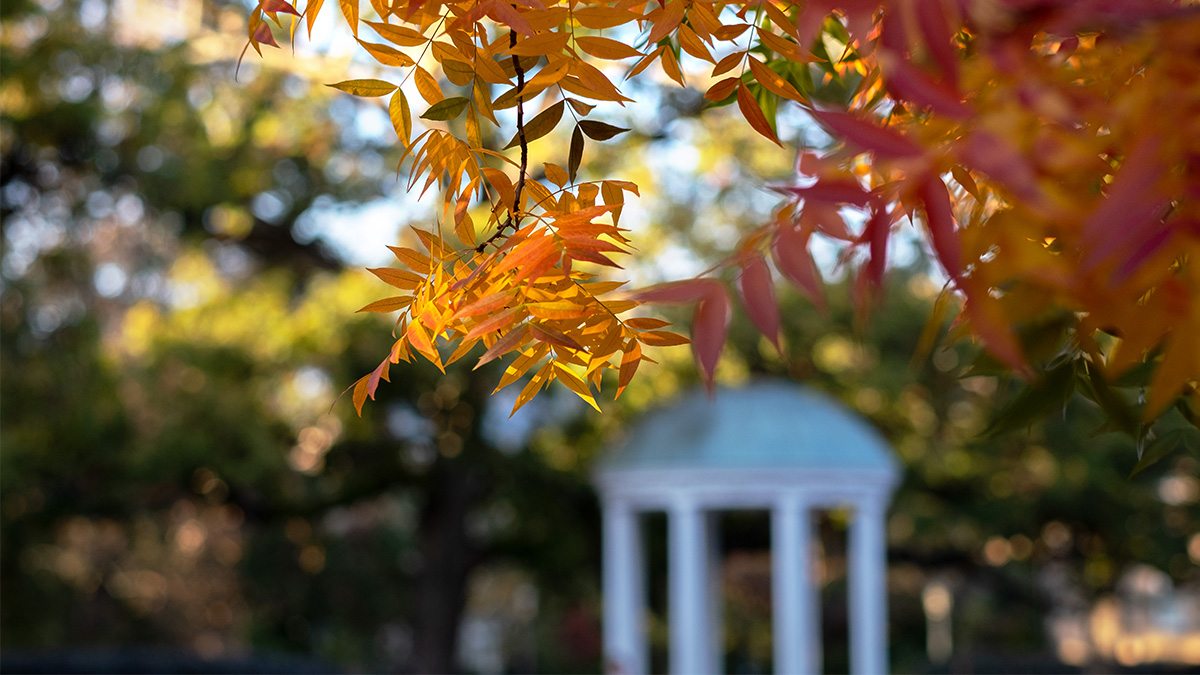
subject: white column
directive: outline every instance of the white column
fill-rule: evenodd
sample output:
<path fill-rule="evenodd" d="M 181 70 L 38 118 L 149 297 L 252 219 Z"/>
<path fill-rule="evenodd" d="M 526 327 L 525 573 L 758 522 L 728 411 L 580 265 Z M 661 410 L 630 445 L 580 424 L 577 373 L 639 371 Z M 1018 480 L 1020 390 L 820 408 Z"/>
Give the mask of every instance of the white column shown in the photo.
<path fill-rule="evenodd" d="M 645 612 L 644 563 L 638 513 L 624 500 L 608 499 L 604 503 L 603 522 L 603 559 L 604 645 L 605 671 L 631 675 L 642 675 L 648 672 L 648 650 L 643 623 Z"/>
<path fill-rule="evenodd" d="M 706 596 L 710 589 L 706 575 L 709 552 L 705 540 L 706 531 L 703 515 L 698 505 L 690 501 L 682 500 L 672 505 L 669 512 L 668 529 L 669 636 L 670 640 L 669 671 L 677 675 L 705 675 L 710 658 L 709 631 L 711 624 L 708 616 L 709 602 Z"/>
<path fill-rule="evenodd" d="M 872 499 L 857 503 L 851 524 L 848 554 L 850 619 L 849 626 L 851 672 L 855 675 L 882 675 L 887 672 L 887 625 L 885 508 L 881 501 Z"/>
<path fill-rule="evenodd" d="M 720 512 L 710 511 L 705 514 L 706 537 L 708 554 L 706 562 L 706 577 L 708 581 L 707 598 L 708 602 L 707 613 L 709 623 L 706 638 L 709 645 L 707 673 L 724 673 L 723 595 L 723 587 L 722 560 L 720 533 Z"/>
<path fill-rule="evenodd" d="M 807 675 L 821 671 L 820 611 L 817 587 L 811 573 L 813 569 L 812 528 L 808 504 L 795 494 L 785 494 L 780 497 L 774 506 L 771 518 L 772 526 L 772 551 L 773 637 L 775 672 L 785 675 Z"/>

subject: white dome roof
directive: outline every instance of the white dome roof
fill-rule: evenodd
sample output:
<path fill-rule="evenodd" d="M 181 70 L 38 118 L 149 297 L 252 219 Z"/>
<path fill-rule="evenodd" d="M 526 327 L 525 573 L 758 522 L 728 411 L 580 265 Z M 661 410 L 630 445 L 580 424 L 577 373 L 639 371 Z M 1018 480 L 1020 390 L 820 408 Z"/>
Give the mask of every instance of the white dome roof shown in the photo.
<path fill-rule="evenodd" d="M 719 388 L 712 399 L 705 391 L 694 391 L 661 408 L 648 413 L 600 464 L 601 473 L 673 469 L 832 469 L 894 474 L 898 466 L 887 443 L 865 420 L 824 395 L 783 380 L 762 379 L 740 388 Z"/>

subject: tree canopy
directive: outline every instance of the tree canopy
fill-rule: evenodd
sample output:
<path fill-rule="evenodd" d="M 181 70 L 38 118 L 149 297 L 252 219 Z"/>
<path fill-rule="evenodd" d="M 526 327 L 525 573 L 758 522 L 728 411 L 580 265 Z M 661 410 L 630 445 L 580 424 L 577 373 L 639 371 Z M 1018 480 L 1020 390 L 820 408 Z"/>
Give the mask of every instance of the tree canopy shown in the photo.
<path fill-rule="evenodd" d="M 1057 405 L 1078 390 L 1103 407 L 1110 425 L 1146 440 L 1155 420 L 1168 413 L 1195 427 L 1200 406 L 1200 273 L 1195 262 L 1200 244 L 1200 126 L 1200 10 L 1184 2 L 869 0 L 807 3 L 602 0 L 415 0 L 404 2 L 338 0 L 343 19 L 362 48 L 396 77 L 347 80 L 329 85 L 360 97 L 386 97 L 413 192 L 439 191 L 441 210 L 434 222 L 415 231 L 421 247 L 392 247 L 399 266 L 371 270 L 400 293 L 362 308 L 397 315 L 393 349 L 353 389 L 359 410 L 394 364 L 418 354 L 441 368 L 484 346 L 476 365 L 512 355 L 497 390 L 529 377 L 515 403 L 519 408 L 555 379 L 593 406 L 609 371 L 618 397 L 653 348 L 685 342 L 665 321 L 635 310 L 646 303 L 683 303 L 695 306 L 690 338 L 699 368 L 710 384 L 726 338 L 734 294 L 760 331 L 778 345 L 780 320 L 771 267 L 820 305 L 823 281 L 809 249 L 818 236 L 841 243 L 841 263 L 854 270 L 856 302 L 867 309 L 883 281 L 890 241 L 907 223 L 918 224 L 947 280 L 925 345 L 936 339 L 940 319 L 961 306 L 951 333 L 976 337 L 995 367 L 1037 381 L 1035 396 Z M 835 140 L 812 148 L 796 142 L 796 181 L 771 187 L 781 199 L 772 219 L 747 231 L 721 264 L 699 277 L 632 291 L 605 272 L 637 247 L 621 224 L 622 211 L 640 187 L 621 178 L 579 176 L 582 154 L 627 130 L 604 121 L 604 111 L 631 101 L 632 81 L 656 77 L 703 89 L 707 109 L 733 106 L 758 134 L 786 149 L 778 121 L 785 110 L 801 111 Z M 311 33 L 323 1 L 311 0 L 301 9 L 284 0 L 262 0 L 250 14 L 248 47 L 278 46 L 272 25 Z M 529 147 L 565 123 L 571 134 L 558 161 L 530 167 Z"/>

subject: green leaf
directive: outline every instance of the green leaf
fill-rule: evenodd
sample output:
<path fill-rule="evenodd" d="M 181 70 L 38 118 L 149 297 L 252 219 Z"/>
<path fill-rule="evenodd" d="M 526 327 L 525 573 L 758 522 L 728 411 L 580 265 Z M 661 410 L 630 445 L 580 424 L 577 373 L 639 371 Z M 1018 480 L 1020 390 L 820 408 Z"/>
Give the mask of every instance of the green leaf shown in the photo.
<path fill-rule="evenodd" d="M 462 113 L 466 108 L 469 102 L 467 98 L 463 97 L 449 97 L 433 105 L 420 116 L 420 118 L 437 121 L 446 121 L 454 119 Z"/>
<path fill-rule="evenodd" d="M 1026 387 L 1012 400 L 999 411 L 984 432 L 984 436 L 993 436 L 1012 429 L 1026 426 L 1053 413 L 1061 411 L 1065 406 L 1074 392 L 1076 380 L 1073 361 L 1068 361 L 1047 372 L 1041 380 Z"/>
<path fill-rule="evenodd" d="M 396 90 L 397 86 L 386 81 L 375 79 L 354 79 L 327 85 L 328 86 L 356 96 L 365 97 L 376 97 L 386 95 Z"/>
<path fill-rule="evenodd" d="M 555 128 L 561 119 L 565 106 L 563 100 L 542 111 L 524 124 L 524 134 L 526 143 L 531 142 L 548 134 Z M 521 140 L 519 131 L 505 147 L 505 149 L 517 146 Z"/>
<path fill-rule="evenodd" d="M 1136 410 L 1122 395 L 1120 391 L 1105 380 L 1104 376 L 1096 366 L 1087 362 L 1079 374 L 1079 383 L 1083 394 L 1101 408 L 1105 415 L 1106 421 L 1101 431 L 1120 431 L 1135 437 L 1139 436 L 1142 426 L 1139 415 Z"/>
<path fill-rule="evenodd" d="M 1200 429 L 1192 427 L 1182 427 L 1167 431 L 1152 441 L 1143 451 L 1139 460 L 1130 473 L 1130 479 L 1155 464 L 1168 455 L 1180 449 L 1188 450 L 1194 453 L 1200 453 Z"/>
<path fill-rule="evenodd" d="M 588 137 L 598 141 L 603 141 L 630 130 L 629 129 L 618 127 L 601 122 L 590 120 L 584 120 L 579 123 L 579 127 Z"/>

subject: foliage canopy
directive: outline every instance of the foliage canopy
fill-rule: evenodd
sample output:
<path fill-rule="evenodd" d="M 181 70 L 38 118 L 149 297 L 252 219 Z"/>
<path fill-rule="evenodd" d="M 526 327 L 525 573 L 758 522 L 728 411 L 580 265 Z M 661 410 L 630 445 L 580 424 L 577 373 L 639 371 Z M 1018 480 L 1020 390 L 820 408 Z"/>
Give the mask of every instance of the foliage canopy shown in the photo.
<path fill-rule="evenodd" d="M 724 343 L 733 302 L 718 272 L 732 269 L 745 311 L 762 333 L 778 344 L 780 318 L 773 288 L 772 266 L 820 306 L 822 281 L 809 251 L 814 235 L 841 241 L 843 262 L 855 269 L 859 307 L 868 307 L 884 277 L 889 240 L 906 221 L 919 224 L 948 280 L 929 332 L 961 301 L 953 332 L 975 336 L 1001 369 L 1038 379 L 1063 397 L 1078 389 L 1103 407 L 1114 426 L 1138 434 L 1172 406 L 1193 425 L 1200 407 L 1200 267 L 1200 205 L 1200 11 L 1186 2 L 869 0 L 810 2 L 675 0 L 412 0 L 403 2 L 339 0 L 340 11 L 363 50 L 397 73 L 396 81 L 357 78 L 330 85 L 355 96 L 384 97 L 408 166 L 410 190 L 440 190 L 442 209 L 436 223 L 416 232 L 424 248 L 393 247 L 400 267 L 371 270 L 401 293 L 366 306 L 365 311 L 398 313 L 395 345 L 375 370 L 356 383 L 353 400 L 359 409 L 393 364 L 419 354 L 441 368 L 484 346 L 479 365 L 514 353 L 497 390 L 532 374 L 517 400 L 518 408 L 554 379 L 594 406 L 606 371 L 616 371 L 616 396 L 628 385 L 650 347 L 683 343 L 664 321 L 631 313 L 645 302 L 694 304 L 691 340 L 699 367 L 710 383 Z M 795 184 L 775 187 L 782 200 L 772 220 L 744 234 L 735 251 L 708 275 L 631 292 L 597 273 L 634 249 L 620 220 L 625 201 L 639 186 L 619 179 L 580 180 L 577 171 L 586 148 L 627 131 L 593 116 L 598 103 L 630 103 L 620 81 L 658 75 L 683 86 L 699 85 L 710 108 L 733 106 L 758 134 L 781 146 L 776 113 L 783 105 L 798 106 L 837 141 L 831 148 L 798 148 Z M 272 24 L 311 31 L 324 0 L 310 0 L 301 12 L 286 0 L 262 0 L 249 17 L 249 46 L 276 45 Z M 565 122 L 573 129 L 561 162 L 530 168 L 527 149 Z M 487 147 L 486 124 L 512 135 L 505 148 Z M 1122 377 L 1136 386 L 1132 399 L 1111 386 Z"/>

